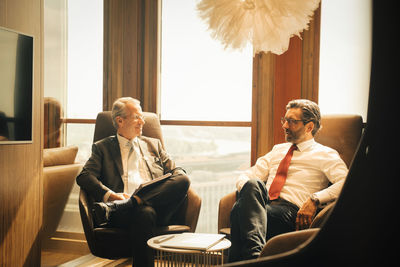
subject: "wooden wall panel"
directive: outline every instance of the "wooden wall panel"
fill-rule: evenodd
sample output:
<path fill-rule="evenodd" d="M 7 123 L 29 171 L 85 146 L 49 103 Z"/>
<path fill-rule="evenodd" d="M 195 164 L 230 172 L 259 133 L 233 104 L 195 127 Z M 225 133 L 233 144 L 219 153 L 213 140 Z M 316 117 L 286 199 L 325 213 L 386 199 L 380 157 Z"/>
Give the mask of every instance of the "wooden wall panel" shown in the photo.
<path fill-rule="evenodd" d="M 274 126 L 274 144 L 285 142 L 283 132 L 281 125 L 280 119 L 286 112 L 285 106 L 290 100 L 299 98 L 301 97 L 302 63 L 302 40 L 297 37 L 292 37 L 290 41 L 289 48 L 285 53 L 276 57 L 275 83 L 274 92 L 274 112 L 273 116 Z"/>
<path fill-rule="evenodd" d="M 123 15 L 124 6 L 119 4 L 119 1 L 112 1 L 104 0 L 104 48 L 103 46 L 104 53 L 103 57 L 104 63 L 103 70 L 104 74 L 103 79 L 103 109 L 108 111 L 111 106 L 113 100 L 119 95 L 122 95 L 123 73 L 123 42 L 120 40 L 123 40 Z M 105 90 L 108 88 L 113 88 L 113 90 Z M 114 14 L 121 14 L 118 16 L 112 15 Z"/>
<path fill-rule="evenodd" d="M 42 162 L 43 110 L 42 106 L 43 102 L 42 55 L 42 42 L 43 0 L 0 0 L 0 26 L 28 34 L 34 36 L 34 91 L 33 102 L 34 106 L 33 129 L 33 142 L 29 144 L 7 145 L 0 145 L 0 266 L 40 266 L 40 231 L 42 216 Z"/>
<path fill-rule="evenodd" d="M 159 113 L 159 92 L 160 88 L 159 86 L 160 60 L 161 55 L 160 52 L 160 46 L 161 34 L 160 30 L 161 20 L 161 0 L 153 0 L 151 1 L 145 1 L 144 16 L 143 55 L 143 87 L 142 96 L 143 108 L 144 110 Z"/>
<path fill-rule="evenodd" d="M 253 95 L 252 100 L 253 104 L 252 119 L 252 145 L 251 164 L 254 165 L 258 157 L 267 153 L 273 147 L 273 139 L 274 125 L 273 121 L 274 107 L 274 102 L 275 70 L 275 65 L 276 57 L 270 53 L 267 54 L 263 53 L 257 53 L 253 59 Z"/>
<path fill-rule="evenodd" d="M 122 96 L 130 96 L 140 100 L 145 111 L 157 112 L 159 68 L 159 40 L 160 0 L 104 0 L 104 64 L 103 101 L 103 110 L 110 110 L 115 99 Z"/>
<path fill-rule="evenodd" d="M 142 40 L 143 31 L 142 26 L 143 9 L 141 1 L 134 1 L 128 0 L 124 2 L 125 6 L 123 16 L 123 27 L 121 28 L 123 37 L 122 41 L 123 67 L 122 77 L 123 83 L 122 93 L 116 97 L 125 96 L 131 96 L 136 98 L 140 98 L 142 85 L 141 87 L 142 82 L 141 78 L 142 74 L 141 60 Z M 111 14 L 115 16 L 117 14 Z"/>
<path fill-rule="evenodd" d="M 302 64 L 301 68 L 302 72 L 301 97 L 307 99 L 311 100 L 318 103 L 319 76 L 320 35 L 320 26 L 321 6 L 315 12 L 312 20 L 309 25 L 309 29 L 302 33 L 303 38 L 302 45 Z"/>
<path fill-rule="evenodd" d="M 307 31 L 302 32 L 302 38 L 292 37 L 290 41 L 289 48 L 284 54 L 278 56 L 270 53 L 266 54 L 262 53 L 258 54 L 254 57 L 253 71 L 253 116 L 252 139 L 252 164 L 254 164 L 256 159 L 271 150 L 274 144 L 285 142 L 280 119 L 286 112 L 285 108 L 288 101 L 298 98 L 305 98 L 318 102 L 319 60 L 320 20 L 320 6 L 315 12 Z"/>

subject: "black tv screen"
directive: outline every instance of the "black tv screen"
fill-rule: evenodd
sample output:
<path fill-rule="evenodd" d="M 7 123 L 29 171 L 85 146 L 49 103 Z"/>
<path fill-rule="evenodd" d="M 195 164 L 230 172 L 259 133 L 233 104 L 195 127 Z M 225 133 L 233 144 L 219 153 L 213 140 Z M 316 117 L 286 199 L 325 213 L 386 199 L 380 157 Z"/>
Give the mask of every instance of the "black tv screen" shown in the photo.
<path fill-rule="evenodd" d="M 32 120 L 33 80 L 33 37 L 0 27 L 0 144 L 20 142 L 32 142 Z"/>

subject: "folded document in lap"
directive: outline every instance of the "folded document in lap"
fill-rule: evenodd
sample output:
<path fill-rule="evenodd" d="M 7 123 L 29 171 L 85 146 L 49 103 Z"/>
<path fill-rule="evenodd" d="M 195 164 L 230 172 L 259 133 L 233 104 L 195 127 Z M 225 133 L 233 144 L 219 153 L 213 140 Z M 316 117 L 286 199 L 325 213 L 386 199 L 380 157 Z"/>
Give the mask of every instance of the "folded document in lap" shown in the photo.
<path fill-rule="evenodd" d="M 137 195 L 138 193 L 146 190 L 150 188 L 151 188 L 151 186 L 156 184 L 168 178 L 173 174 L 170 173 L 168 173 L 164 175 L 149 181 L 145 183 L 140 184 L 140 185 L 135 191 L 133 194 L 133 195 Z"/>
<path fill-rule="evenodd" d="M 165 241 L 160 244 L 161 247 L 185 249 L 202 250 L 206 250 L 212 247 L 222 240 L 226 236 L 223 234 L 216 234 L 194 233 L 183 233 L 181 234 L 177 234 Z"/>

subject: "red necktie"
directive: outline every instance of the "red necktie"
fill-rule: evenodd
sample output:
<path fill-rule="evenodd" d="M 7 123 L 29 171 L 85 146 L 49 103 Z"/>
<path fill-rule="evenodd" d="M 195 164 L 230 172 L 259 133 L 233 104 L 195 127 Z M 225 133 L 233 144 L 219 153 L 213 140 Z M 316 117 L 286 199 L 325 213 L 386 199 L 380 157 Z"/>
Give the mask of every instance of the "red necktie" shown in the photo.
<path fill-rule="evenodd" d="M 297 147 L 294 143 L 290 148 L 286 155 L 282 160 L 279 165 L 277 170 L 276 175 L 270 187 L 269 192 L 269 196 L 270 200 L 273 200 L 278 198 L 280 194 L 282 188 L 285 183 L 287 175 L 290 162 L 293 155 L 293 151 L 298 149 L 297 148 Z"/>

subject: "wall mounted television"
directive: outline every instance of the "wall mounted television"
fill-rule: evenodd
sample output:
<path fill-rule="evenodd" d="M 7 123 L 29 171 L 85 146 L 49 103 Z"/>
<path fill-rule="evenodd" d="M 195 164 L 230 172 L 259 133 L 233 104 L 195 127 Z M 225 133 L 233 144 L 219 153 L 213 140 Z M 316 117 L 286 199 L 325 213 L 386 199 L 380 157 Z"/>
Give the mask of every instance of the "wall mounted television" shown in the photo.
<path fill-rule="evenodd" d="M 33 128 L 32 126 L 33 116 L 33 36 L 26 35 L 6 28 L 0 27 L 0 144 L 28 143 L 32 142 L 32 135 Z"/>

